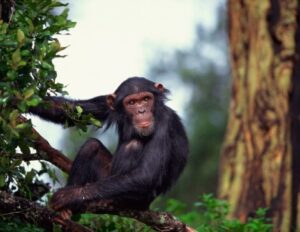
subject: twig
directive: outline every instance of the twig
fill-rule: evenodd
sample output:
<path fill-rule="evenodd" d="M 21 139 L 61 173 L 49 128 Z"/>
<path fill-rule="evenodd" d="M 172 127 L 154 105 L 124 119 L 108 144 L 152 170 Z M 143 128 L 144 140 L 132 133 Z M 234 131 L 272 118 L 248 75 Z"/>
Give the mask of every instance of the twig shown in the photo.
<path fill-rule="evenodd" d="M 34 153 L 28 154 L 18 153 L 12 154 L 4 152 L 0 152 L 0 156 L 6 156 L 12 159 L 22 159 L 24 161 L 31 161 L 42 160 L 46 160 L 42 155 L 38 153 Z"/>

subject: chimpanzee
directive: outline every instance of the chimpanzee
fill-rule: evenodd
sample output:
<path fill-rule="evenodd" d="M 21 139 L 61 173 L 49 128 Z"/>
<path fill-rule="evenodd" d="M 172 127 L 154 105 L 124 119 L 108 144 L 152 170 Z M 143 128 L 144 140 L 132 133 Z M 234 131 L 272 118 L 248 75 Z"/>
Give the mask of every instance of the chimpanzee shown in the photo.
<path fill-rule="evenodd" d="M 91 138 L 82 146 L 73 163 L 67 186 L 57 191 L 52 198 L 51 205 L 54 210 L 72 210 L 78 208 L 84 202 L 98 200 L 111 200 L 132 208 L 146 209 L 156 196 L 167 191 L 179 177 L 186 163 L 188 152 L 188 143 L 186 134 L 178 115 L 171 109 L 164 104 L 168 90 L 164 88 L 162 84 L 156 83 L 141 77 L 133 77 L 124 81 L 113 94 L 102 96 L 87 100 L 72 100 L 59 97 L 48 97 L 49 107 L 37 107 L 30 109 L 31 113 L 35 114 L 47 120 L 59 123 L 72 123 L 62 106 L 66 103 L 74 107 L 78 105 L 82 107 L 84 113 L 90 113 L 100 120 L 104 121 L 108 127 L 115 123 L 119 137 L 118 144 L 115 154 L 111 154 L 99 140 Z"/>

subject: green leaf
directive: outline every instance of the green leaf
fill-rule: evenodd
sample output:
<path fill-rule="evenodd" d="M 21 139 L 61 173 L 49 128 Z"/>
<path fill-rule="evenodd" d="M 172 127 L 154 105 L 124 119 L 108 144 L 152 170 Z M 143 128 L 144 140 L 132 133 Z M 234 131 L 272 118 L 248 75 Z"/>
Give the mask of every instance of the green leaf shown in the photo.
<path fill-rule="evenodd" d="M 0 188 L 5 186 L 6 183 L 5 179 L 6 181 L 6 176 L 4 175 L 0 175 Z"/>
<path fill-rule="evenodd" d="M 34 26 L 31 19 L 30 18 L 26 18 L 26 21 L 28 25 L 29 32 L 32 33 L 34 30 Z"/>
<path fill-rule="evenodd" d="M 32 183 L 33 181 L 33 179 L 36 175 L 36 171 L 34 170 L 29 171 L 26 175 L 25 180 L 27 183 Z"/>
<path fill-rule="evenodd" d="M 69 21 L 68 19 L 66 26 L 68 27 L 66 28 L 71 28 L 75 27 L 77 23 L 72 21 Z"/>
<path fill-rule="evenodd" d="M 50 50 L 51 52 L 55 52 L 55 53 L 63 49 L 60 44 L 58 40 L 57 39 L 51 43 L 50 44 Z"/>
<path fill-rule="evenodd" d="M 23 45 L 25 41 L 25 36 L 24 32 L 20 29 L 17 29 L 17 40 L 19 44 Z"/>
<path fill-rule="evenodd" d="M 17 76 L 17 72 L 15 70 L 11 70 L 7 72 L 7 77 L 9 81 L 13 81 L 16 77 Z"/>
<path fill-rule="evenodd" d="M 22 60 L 18 63 L 18 66 L 17 67 L 19 68 L 24 66 L 28 63 L 26 61 Z"/>
<path fill-rule="evenodd" d="M 80 116 L 82 114 L 83 110 L 81 106 L 76 106 L 77 116 Z"/>
<path fill-rule="evenodd" d="M 9 115 L 10 123 L 15 129 L 17 122 L 17 120 L 16 122 L 18 115 L 19 117 L 19 111 L 17 109 L 13 110 Z"/>
<path fill-rule="evenodd" d="M 17 167 L 21 165 L 22 164 L 22 160 L 20 159 L 15 159 L 14 161 L 13 159 L 12 166 L 13 166 Z"/>
<path fill-rule="evenodd" d="M 17 66 L 21 60 L 21 58 L 20 49 L 16 49 L 16 50 L 12 55 L 12 60 L 14 65 Z"/>
<path fill-rule="evenodd" d="M 101 127 L 102 123 L 101 125 L 101 122 L 93 117 L 91 118 L 90 119 L 90 123 L 93 125 L 97 127 Z"/>
<path fill-rule="evenodd" d="M 22 112 L 26 112 L 27 109 L 26 104 L 24 101 L 22 101 L 18 103 L 18 109 Z"/>
<path fill-rule="evenodd" d="M 19 130 L 23 130 L 28 128 L 29 127 L 28 123 L 20 123 L 22 124 L 18 124 L 15 128 Z"/>
<path fill-rule="evenodd" d="M 31 54 L 30 50 L 22 50 L 21 52 L 21 56 L 30 56 Z"/>
<path fill-rule="evenodd" d="M 6 41 L 1 41 L 0 44 L 1 47 L 17 47 L 18 44 L 17 41 L 16 41 L 4 40 Z"/>
<path fill-rule="evenodd" d="M 27 99 L 31 97 L 34 93 L 34 89 L 32 88 L 30 88 L 26 90 L 23 95 L 24 95 L 24 99 Z"/>
<path fill-rule="evenodd" d="M 42 65 L 42 68 L 49 70 L 53 70 L 54 68 L 52 67 L 54 66 L 49 63 L 45 61 L 43 61 L 41 65 Z"/>
<path fill-rule="evenodd" d="M 1 97 L 0 98 L 0 105 L 5 105 L 7 103 L 8 97 L 3 97 L 5 98 Z"/>
<path fill-rule="evenodd" d="M 8 131 L 7 132 L 11 139 L 14 138 L 19 138 L 20 136 L 17 130 L 16 130 L 10 126 L 6 127 L 8 128 Z"/>
<path fill-rule="evenodd" d="M 29 106 L 37 106 L 42 100 L 39 96 L 35 95 L 33 97 L 26 101 L 26 105 Z"/>

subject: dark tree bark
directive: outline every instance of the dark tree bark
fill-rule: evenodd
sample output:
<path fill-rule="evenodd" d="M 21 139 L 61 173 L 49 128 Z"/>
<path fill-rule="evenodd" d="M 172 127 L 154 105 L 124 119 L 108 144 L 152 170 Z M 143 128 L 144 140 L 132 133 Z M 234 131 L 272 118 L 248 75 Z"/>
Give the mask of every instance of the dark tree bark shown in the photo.
<path fill-rule="evenodd" d="M 13 0 L 0 0 L 0 20 L 3 20 L 5 22 L 9 22 L 14 8 L 15 1 Z"/>
<path fill-rule="evenodd" d="M 228 5 L 229 31 L 229 37 L 231 52 L 232 78 L 232 97 L 230 107 L 230 115 L 228 123 L 226 136 L 221 157 L 220 173 L 219 196 L 228 200 L 231 206 L 231 216 L 237 217 L 243 220 L 252 215 L 259 207 L 269 208 L 269 214 L 274 224 L 274 231 L 300 231 L 300 203 L 299 199 L 300 167 L 300 69 L 300 38 L 299 34 L 300 28 L 300 3 L 296 0 L 229 0 Z"/>

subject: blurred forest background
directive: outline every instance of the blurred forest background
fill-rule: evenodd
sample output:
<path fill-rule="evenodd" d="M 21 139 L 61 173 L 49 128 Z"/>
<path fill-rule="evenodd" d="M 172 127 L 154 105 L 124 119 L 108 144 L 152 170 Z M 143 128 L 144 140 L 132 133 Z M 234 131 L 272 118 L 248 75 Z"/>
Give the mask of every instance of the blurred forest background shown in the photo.
<path fill-rule="evenodd" d="M 196 34 L 194 44 L 188 49 L 177 50 L 170 52 L 163 49 L 157 49 L 156 53 L 149 61 L 146 77 L 151 78 L 152 80 L 164 83 L 166 87 L 171 90 L 172 96 L 176 95 L 178 87 L 185 89 L 185 100 L 183 120 L 188 133 L 190 144 L 190 155 L 187 167 L 179 181 L 171 191 L 164 196 L 159 198 L 154 205 L 162 206 L 168 198 L 175 198 L 185 203 L 190 206 L 199 198 L 200 194 L 207 193 L 216 193 L 219 159 L 220 151 L 225 131 L 230 91 L 230 67 L 228 61 L 227 28 L 226 19 L 227 15 L 225 2 L 221 2 L 218 6 L 216 17 L 217 21 L 216 27 L 212 30 L 205 28 L 200 21 L 195 30 Z M 86 133 L 80 133 L 72 128 L 68 129 L 60 143 L 63 150 L 72 157 L 75 156 L 81 144 L 85 141 L 87 137 L 100 137 L 107 141 L 110 147 L 113 151 L 116 140 L 116 135 L 111 131 L 106 135 L 102 135 L 102 130 L 96 131 L 92 128 Z"/>
<path fill-rule="evenodd" d="M 218 165 L 220 151 L 226 125 L 229 95 L 230 71 L 227 56 L 226 11 L 224 6 L 220 5 L 218 11 L 218 24 L 214 31 L 207 31 L 199 24 L 196 29 L 197 39 L 190 50 L 181 50 L 175 51 L 173 55 L 160 54 L 158 59 L 151 65 L 149 76 L 153 77 L 157 80 L 164 80 L 174 93 L 176 90 L 176 85 L 181 86 L 185 86 L 187 90 L 186 95 L 189 99 L 187 103 L 184 107 L 186 114 L 184 119 L 190 142 L 190 156 L 188 165 L 180 181 L 174 189 L 167 197 L 172 197 L 191 203 L 195 201 L 200 194 L 207 193 L 215 193 L 217 185 Z"/>

